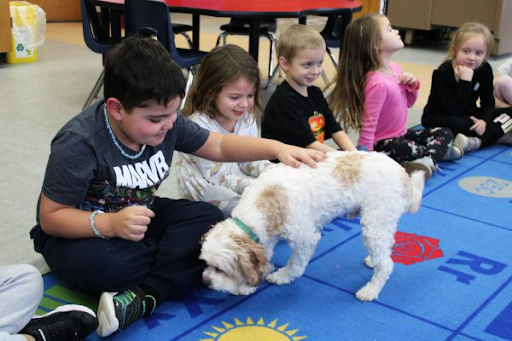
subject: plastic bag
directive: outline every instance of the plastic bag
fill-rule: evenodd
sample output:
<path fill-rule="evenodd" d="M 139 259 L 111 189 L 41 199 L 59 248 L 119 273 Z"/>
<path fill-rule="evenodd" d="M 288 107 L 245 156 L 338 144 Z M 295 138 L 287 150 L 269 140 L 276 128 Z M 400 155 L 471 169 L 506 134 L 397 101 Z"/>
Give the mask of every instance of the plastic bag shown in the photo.
<path fill-rule="evenodd" d="M 26 1 L 10 1 L 10 14 L 12 21 L 12 31 L 13 37 L 17 44 L 22 44 L 26 50 L 34 50 L 43 44 L 45 40 L 46 20 L 46 14 L 40 6 L 32 4 Z"/>

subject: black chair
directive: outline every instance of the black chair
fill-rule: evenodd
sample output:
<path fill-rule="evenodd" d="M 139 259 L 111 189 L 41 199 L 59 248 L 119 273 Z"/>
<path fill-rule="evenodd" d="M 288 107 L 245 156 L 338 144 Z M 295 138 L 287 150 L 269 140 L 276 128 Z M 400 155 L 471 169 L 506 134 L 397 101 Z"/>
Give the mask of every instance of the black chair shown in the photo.
<path fill-rule="evenodd" d="M 342 36 L 343 38 L 344 30 L 343 19 L 341 16 L 329 16 L 324 29 L 320 33 L 324 38 L 326 42 L 326 50 L 332 62 L 337 69 L 339 63 L 330 49 L 333 48 L 341 48 L 340 43 Z"/>
<path fill-rule="evenodd" d="M 109 33 L 111 28 L 102 26 L 100 18 L 95 6 L 91 5 L 87 0 L 81 0 L 81 4 L 82 22 L 84 39 L 87 47 L 96 53 L 100 53 L 104 57 L 108 51 L 116 42 L 114 38 L 113 39 Z M 96 98 L 103 85 L 104 77 L 104 72 L 103 69 L 100 75 L 86 101 L 83 107 L 84 110 L 89 107 L 94 99 Z"/>
<path fill-rule="evenodd" d="M 340 40 L 343 36 L 345 27 L 343 24 L 343 20 L 342 16 L 336 15 L 334 16 L 329 16 L 324 28 L 320 33 L 323 37 L 326 43 L 326 51 L 330 58 L 333 64 L 336 69 L 338 68 L 338 62 L 331 50 L 331 48 L 341 48 Z M 322 76 L 324 81 L 327 85 L 331 83 L 330 82 L 325 72 L 322 72 Z"/>
<path fill-rule="evenodd" d="M 173 60 L 183 68 L 188 70 L 188 74 L 186 88 L 186 95 L 194 79 L 195 71 L 195 67 L 200 64 L 207 52 L 191 49 L 182 49 L 176 47 L 174 33 L 169 12 L 168 5 L 164 2 L 157 0 L 125 0 L 125 21 L 126 29 L 130 32 L 138 32 L 151 30 L 155 33 L 157 38 L 166 48 L 170 53 Z M 184 98 L 182 105 L 186 102 Z"/>
<path fill-rule="evenodd" d="M 187 32 L 193 31 L 193 27 L 191 25 L 179 23 L 171 23 L 174 34 L 179 34 L 183 36 L 186 40 L 189 46 L 193 50 L 194 46 L 191 38 Z M 132 31 L 133 27 L 130 23 L 126 23 L 126 20 L 130 21 L 130 16 L 126 14 L 127 11 L 130 12 L 130 1 L 125 1 L 125 35 L 128 36 L 138 33 Z"/>
<path fill-rule="evenodd" d="M 276 47 L 277 43 L 277 39 L 275 35 L 277 28 L 277 19 L 273 18 L 263 18 L 260 27 L 259 35 L 265 37 L 270 41 L 269 64 L 269 68 L 268 73 L 269 77 L 272 77 L 274 68 L 273 63 L 274 65 L 274 51 Z M 226 40 L 227 36 L 232 35 L 249 35 L 250 27 L 249 22 L 245 19 L 241 18 L 233 17 L 228 24 L 223 24 L 220 28 L 223 32 L 218 36 L 216 44 L 218 46 L 221 41 L 226 45 Z"/>
<path fill-rule="evenodd" d="M 193 49 L 194 45 L 191 38 L 187 32 L 193 31 L 193 27 L 190 25 L 179 23 L 171 23 L 172 26 L 174 34 L 179 34 L 183 36 L 186 40 L 190 48 Z"/>

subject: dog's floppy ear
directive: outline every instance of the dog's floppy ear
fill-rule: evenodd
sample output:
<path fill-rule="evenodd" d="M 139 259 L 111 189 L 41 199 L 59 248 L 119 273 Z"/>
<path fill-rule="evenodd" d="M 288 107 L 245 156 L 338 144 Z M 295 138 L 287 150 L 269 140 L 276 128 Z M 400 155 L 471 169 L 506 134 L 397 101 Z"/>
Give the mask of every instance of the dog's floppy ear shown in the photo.
<path fill-rule="evenodd" d="M 234 240 L 239 247 L 237 254 L 239 263 L 248 285 L 253 286 L 257 286 L 262 282 L 264 272 L 268 267 L 268 261 L 263 246 L 253 241 L 247 237 L 235 237 Z"/>

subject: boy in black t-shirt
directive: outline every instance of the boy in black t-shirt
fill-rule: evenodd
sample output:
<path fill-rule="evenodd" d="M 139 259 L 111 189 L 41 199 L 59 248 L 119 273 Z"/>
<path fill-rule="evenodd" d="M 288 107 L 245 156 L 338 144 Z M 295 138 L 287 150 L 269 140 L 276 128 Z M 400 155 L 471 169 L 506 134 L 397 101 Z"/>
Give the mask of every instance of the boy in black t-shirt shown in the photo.
<path fill-rule="evenodd" d="M 341 150 L 355 150 L 356 148 L 348 136 L 336 121 L 320 89 L 312 84 L 320 76 L 326 48 L 324 39 L 316 30 L 309 26 L 297 24 L 291 26 L 280 35 L 278 46 L 279 63 L 287 78 L 279 85 L 266 106 L 262 123 L 262 137 L 275 139 L 285 143 L 326 152 L 336 150 L 323 142 L 331 138 Z"/>

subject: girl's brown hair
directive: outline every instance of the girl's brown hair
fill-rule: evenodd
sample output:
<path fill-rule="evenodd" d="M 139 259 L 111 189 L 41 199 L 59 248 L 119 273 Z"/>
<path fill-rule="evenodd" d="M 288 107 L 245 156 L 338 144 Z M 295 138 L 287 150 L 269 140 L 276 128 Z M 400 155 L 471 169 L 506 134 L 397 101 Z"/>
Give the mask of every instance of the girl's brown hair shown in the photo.
<path fill-rule="evenodd" d="M 370 71 L 379 69 L 379 49 L 382 39 L 380 28 L 377 20 L 384 16 L 380 14 L 368 14 L 355 20 L 349 24 L 344 34 L 343 45 L 340 51 L 340 58 L 339 65 L 334 87 L 327 99 L 330 107 L 338 121 L 342 124 L 345 130 L 351 129 L 358 130 L 363 126 L 363 116 L 365 112 L 365 102 L 364 91 L 366 84 L 366 74 Z"/>
<path fill-rule="evenodd" d="M 226 45 L 214 49 L 205 56 L 200 66 L 196 77 L 188 95 L 182 112 L 185 116 L 189 116 L 196 112 L 202 112 L 213 118 L 218 115 L 218 111 L 215 105 L 215 101 L 224 86 L 235 81 L 240 77 L 244 77 L 248 81 L 254 84 L 256 91 L 254 99 L 254 107 L 261 111 L 259 104 L 260 72 L 257 64 L 253 57 L 247 52 L 238 46 L 234 45 Z"/>
<path fill-rule="evenodd" d="M 486 62 L 491 53 L 494 45 L 494 38 L 488 27 L 480 23 L 476 22 L 467 22 L 457 29 L 457 31 L 453 34 L 445 61 L 452 60 L 456 57 L 457 51 L 468 39 L 476 35 L 480 34 L 483 38 L 487 48 L 484 60 Z"/>

